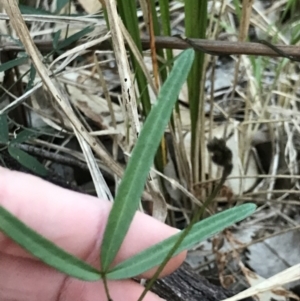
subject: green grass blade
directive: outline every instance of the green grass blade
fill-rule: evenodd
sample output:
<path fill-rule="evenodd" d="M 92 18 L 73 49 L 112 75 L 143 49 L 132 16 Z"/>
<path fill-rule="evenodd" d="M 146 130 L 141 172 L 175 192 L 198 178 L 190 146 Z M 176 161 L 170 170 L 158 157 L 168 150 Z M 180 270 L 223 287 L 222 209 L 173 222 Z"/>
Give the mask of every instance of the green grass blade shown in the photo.
<path fill-rule="evenodd" d="M 70 0 L 57 0 L 56 6 L 56 10 L 55 13 L 58 14 L 62 9 L 63 8 L 68 4 Z"/>
<path fill-rule="evenodd" d="M 62 31 L 61 29 L 57 31 L 53 34 L 53 42 L 52 40 L 53 47 L 54 49 L 58 49 L 58 47 L 60 36 Z"/>
<path fill-rule="evenodd" d="M 154 33 L 155 36 L 161 36 L 161 22 L 159 22 L 158 18 L 158 14 L 156 9 L 156 5 L 155 1 L 150 1 L 152 18 Z M 158 60 L 158 66 L 162 82 L 166 82 L 165 81 L 167 77 L 167 69 L 165 68 L 161 68 L 163 67 L 163 63 Z M 156 49 L 156 54 L 162 58 L 164 58 L 165 57 L 163 49 Z M 170 23 L 170 20 L 165 20 L 164 24 L 169 23 Z M 161 15 L 161 19 L 163 19 L 162 17 Z"/>
<path fill-rule="evenodd" d="M 126 28 L 130 34 L 140 52 L 142 52 L 142 46 L 140 36 L 139 22 L 138 22 L 136 1 L 130 0 L 117 0 L 118 10 Z M 131 60 L 133 68 L 136 78 L 140 94 L 143 111 L 144 116 L 146 116 L 150 113 L 151 109 L 151 105 L 150 98 L 147 87 L 148 83 L 144 74 L 136 59 L 131 50 L 129 50 Z"/>
<path fill-rule="evenodd" d="M 33 89 L 34 83 L 34 82 L 36 75 L 36 70 L 33 64 L 31 64 L 29 75 L 29 80 L 27 85 L 26 88 L 25 92 L 29 91 L 32 87 Z"/>
<path fill-rule="evenodd" d="M 161 20 L 162 32 L 164 36 L 171 36 L 171 22 L 170 13 L 169 0 L 159 0 L 160 11 L 161 15 Z M 173 53 L 171 49 L 166 49 L 167 59 L 168 61 L 172 61 L 173 57 Z"/>
<path fill-rule="evenodd" d="M 194 163 L 194 157 L 200 155 L 195 153 L 195 149 L 197 144 L 196 139 L 198 133 L 197 122 L 199 117 L 199 108 L 202 104 L 202 109 L 204 107 L 203 103 L 204 99 L 201 99 L 202 103 L 200 101 L 201 87 L 202 89 L 201 82 L 202 77 L 204 62 L 204 53 L 196 52 L 195 59 L 192 68 L 187 81 L 188 87 L 188 92 L 190 109 L 191 125 L 191 158 Z M 185 0 L 185 25 L 186 37 L 193 38 L 204 39 L 206 35 L 207 21 L 207 0 L 193 1 Z M 192 164 L 193 169 L 196 165 Z M 195 171 L 192 172 L 195 174 Z"/>
<path fill-rule="evenodd" d="M 280 18 L 280 22 L 281 24 L 286 17 L 288 13 L 290 13 L 292 17 L 293 16 L 298 13 L 296 12 L 297 8 L 297 0 L 288 0 L 285 5 L 285 7 L 282 12 L 282 14 Z M 298 6 L 299 8 L 299 3 Z"/>
<path fill-rule="evenodd" d="M 24 5 L 20 4 L 19 7 L 22 14 L 26 14 L 41 15 L 54 15 L 54 14 L 48 11 L 41 9 L 40 9 L 26 5 Z"/>
<path fill-rule="evenodd" d="M 202 241 L 216 234 L 231 225 L 245 218 L 250 215 L 255 211 L 256 207 L 254 204 L 247 204 L 235 207 L 214 215 L 195 224 L 188 235 L 184 239 L 182 243 L 175 254 L 177 254 L 184 250 L 189 248 Z M 112 271 L 107 274 L 107 279 L 123 279 L 133 277 L 138 275 L 160 264 L 177 240 L 181 233 L 179 233 L 151 247 L 124 261 L 113 268 Z"/>
<path fill-rule="evenodd" d="M 48 172 L 46 168 L 34 157 L 28 154 L 22 150 L 16 147 L 9 145 L 8 147 L 8 151 L 11 157 L 12 157 L 16 160 L 23 166 L 31 170 L 36 174 L 42 176 L 47 176 Z"/>
<path fill-rule="evenodd" d="M 299 42 L 300 38 L 300 24 L 295 25 L 294 27 L 290 28 L 291 36 L 291 45 L 295 45 Z"/>
<path fill-rule="evenodd" d="M 3 72 L 12 68 L 20 65 L 27 62 L 28 58 L 26 55 L 26 57 L 24 56 L 25 57 L 20 57 L 7 62 L 0 65 L 0 72 Z"/>
<path fill-rule="evenodd" d="M 7 210 L 0 206 L 0 230 L 14 241 L 33 255 L 45 263 L 53 267 L 59 271 L 73 277 L 87 281 L 98 281 L 101 277 L 99 271 L 73 255 L 66 252 L 30 228 L 14 216 Z"/>
<path fill-rule="evenodd" d="M 192 64 L 194 57 L 194 51 L 190 49 L 183 52 L 176 61 L 170 75 L 161 89 L 157 101 L 146 120 L 131 156 L 119 187 L 115 201 L 105 230 L 101 252 L 101 262 L 103 271 L 107 271 L 110 265 L 114 259 L 123 241 L 138 206 L 150 168 L 153 163 L 154 157 L 169 119 L 181 88 L 186 79 Z"/>
<path fill-rule="evenodd" d="M 30 129 L 26 129 L 17 134 L 16 138 L 15 138 L 11 141 L 11 145 L 15 144 L 16 143 L 22 143 L 32 138 L 38 137 L 44 133 L 36 131 Z"/>
<path fill-rule="evenodd" d="M 241 20 L 242 11 L 241 10 L 241 6 L 240 8 L 241 2 L 238 0 L 233 0 L 233 3 L 235 8 L 235 12 L 239 20 Z"/>
<path fill-rule="evenodd" d="M 58 47 L 54 50 L 59 50 L 64 48 L 76 42 L 84 36 L 93 31 L 95 27 L 89 26 L 80 31 L 61 41 L 58 43 Z"/>
<path fill-rule="evenodd" d="M 7 119 L 7 115 L 5 114 L 1 114 L 0 117 L 0 143 L 7 144 L 9 140 L 9 132 Z"/>

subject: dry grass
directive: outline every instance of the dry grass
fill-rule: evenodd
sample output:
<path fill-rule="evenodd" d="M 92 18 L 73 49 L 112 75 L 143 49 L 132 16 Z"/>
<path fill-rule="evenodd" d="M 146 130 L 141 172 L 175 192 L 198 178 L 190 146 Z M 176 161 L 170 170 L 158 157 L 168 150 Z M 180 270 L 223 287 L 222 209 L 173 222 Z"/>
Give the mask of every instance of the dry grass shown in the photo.
<path fill-rule="evenodd" d="M 217 57 L 206 55 L 205 71 L 206 77 L 202 84 L 206 87 L 205 104 L 202 114 L 206 118 L 199 122 L 201 163 L 202 169 L 200 181 L 194 184 L 191 170 L 189 144 L 190 123 L 186 106 L 180 106 L 180 116 L 174 113 L 175 130 L 169 129 L 173 151 L 163 175 L 153 168 L 143 199 L 153 202 L 153 207 L 146 202 L 139 209 L 149 211 L 163 221 L 168 213 L 168 222 L 177 225 L 178 212 L 182 213 L 183 223 L 189 222 L 195 207 L 201 205 L 203 199 L 211 190 L 220 173 L 211 162 L 206 150 L 206 140 L 216 135 L 225 136 L 235 155 L 235 169 L 228 179 L 224 192 L 207 211 L 209 215 L 223 207 L 247 201 L 257 202 L 262 210 L 271 208 L 276 213 L 271 219 L 282 218 L 286 221 L 285 231 L 298 229 L 290 216 L 292 212 L 299 212 L 299 104 L 299 63 L 285 59 L 242 56 Z M 143 122 L 139 112 L 140 105 L 134 77 L 124 44 L 125 39 L 135 54 L 148 80 L 153 103 L 157 94 L 157 84 L 152 77 L 152 65 L 149 59 L 149 51 L 144 51 L 144 58 L 139 54 L 116 13 L 116 8 L 112 5 L 107 7 L 112 32 L 106 29 L 104 20 L 93 15 L 82 17 L 73 17 L 41 15 L 26 17 L 33 40 L 53 40 L 53 33 L 61 30 L 61 37 L 69 36 L 91 25 L 95 28 L 81 40 L 81 45 L 55 55 L 41 57 L 28 35 L 25 23 L 12 21 L 10 25 L 1 21 L 1 33 L 7 32 L 7 36 L 2 36 L 1 45 L 10 42 L 18 35 L 31 59 L 13 70 L 13 85 L 18 81 L 28 85 L 30 62 L 34 63 L 38 74 L 34 80 L 34 86 L 27 91 L 9 90 L 1 73 L 2 98 L 10 102 L 0 110 L 2 114 L 18 107 L 31 116 L 34 111 L 39 120 L 51 127 L 62 137 L 60 144 L 34 139 L 27 143 L 41 148 L 46 146 L 48 150 L 65 155 L 88 165 L 98 196 L 113 199 L 100 171 L 105 171 L 106 178 L 114 179 L 117 184 L 125 168 L 117 160 L 118 151 L 123 153 L 126 162 Z M 257 0 L 253 8 L 245 5 L 241 12 L 241 22 L 237 22 L 236 12 L 233 1 L 210 1 L 210 19 L 207 34 L 207 39 L 229 41 L 246 41 L 249 37 L 249 26 L 254 27 L 258 38 L 263 38 L 278 44 L 289 45 L 294 38 L 291 28 L 300 23 L 292 18 L 285 20 L 290 23 L 288 31 L 280 19 L 280 13 L 287 4 L 287 0 L 277 1 L 264 9 L 258 6 Z M 173 33 L 182 33 L 184 28 L 182 2 L 170 1 Z M 88 49 L 111 38 L 114 46 L 114 52 L 107 50 L 92 51 Z M 11 20 L 17 12 L 7 8 L 16 4 L 15 0 L 10 0 L 3 3 Z M 75 150 L 66 145 L 75 135 L 82 149 Z M 102 136 L 108 136 L 112 142 L 111 152 L 102 142 Z M 187 93 L 184 88 L 179 98 L 183 103 L 188 104 Z M 160 177 L 164 179 L 166 191 L 162 190 L 159 181 Z M 145 33 L 145 24 L 140 21 L 141 36 Z M 252 244 L 267 237 L 265 233 Z M 24 127 L 30 126 L 29 122 L 18 125 Z M 46 1 L 40 6 L 47 7 Z M 235 252 L 241 252 L 237 246 Z M 283 232 L 279 230 L 274 234 Z"/>

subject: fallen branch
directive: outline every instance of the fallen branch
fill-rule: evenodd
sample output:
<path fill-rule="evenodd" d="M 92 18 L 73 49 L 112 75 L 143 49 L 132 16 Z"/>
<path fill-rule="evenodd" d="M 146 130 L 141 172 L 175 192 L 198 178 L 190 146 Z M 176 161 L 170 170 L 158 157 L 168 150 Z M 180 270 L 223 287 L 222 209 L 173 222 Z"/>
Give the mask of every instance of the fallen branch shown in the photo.
<path fill-rule="evenodd" d="M 195 48 L 202 49 L 202 51 L 217 55 L 253 55 L 260 56 L 283 57 L 292 57 L 300 59 L 300 46 L 277 45 L 273 45 L 273 50 L 268 43 L 268 45 L 262 43 L 262 41 L 256 43 L 252 42 L 236 42 L 212 40 L 196 39 L 188 39 L 193 44 Z M 155 44 L 157 48 L 174 49 L 185 49 L 191 47 L 191 45 L 181 38 L 175 37 L 156 36 L 155 39 Z M 53 41 L 51 40 L 45 41 L 34 41 L 38 49 L 42 52 L 48 52 L 53 50 Z M 0 43 L 0 51 L 24 51 L 24 48 L 14 43 Z M 89 48 L 91 50 L 112 50 L 111 44 L 108 40 Z M 149 49 L 150 45 L 149 37 L 141 37 L 142 46 L 144 50 Z M 72 44 L 64 49 L 70 49 L 83 43 L 81 42 Z M 274 50 L 275 48 L 279 50 L 281 54 Z"/>
<path fill-rule="evenodd" d="M 157 280 L 152 287 L 151 290 L 161 297 L 168 301 L 219 301 L 227 298 L 234 295 L 234 292 L 215 285 L 211 283 L 204 277 L 192 270 L 192 269 L 188 264 L 184 263 L 182 266 L 169 276 Z M 250 297 L 248 301 L 251 301 Z"/>

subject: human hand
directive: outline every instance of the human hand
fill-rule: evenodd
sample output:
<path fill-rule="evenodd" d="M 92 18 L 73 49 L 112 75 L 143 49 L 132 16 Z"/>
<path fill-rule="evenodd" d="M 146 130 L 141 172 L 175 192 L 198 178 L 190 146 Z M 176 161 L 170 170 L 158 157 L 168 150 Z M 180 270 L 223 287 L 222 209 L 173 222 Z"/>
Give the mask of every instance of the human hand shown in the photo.
<path fill-rule="evenodd" d="M 111 206 L 109 202 L 61 188 L 33 176 L 0 168 L 0 204 L 29 226 L 68 252 L 99 268 L 99 252 L 106 223 Z M 92 282 L 86 282 L 69 277 L 42 263 L 0 232 L 0 301 L 12 300 L 33 301 L 105 301 L 106 297 L 102 281 Z M 152 245 L 165 239 L 178 231 L 148 216 L 138 212 L 134 219 L 114 263 L 119 263 Z M 142 286 L 132 280 L 108 281 L 108 287 L 113 301 L 136 301 L 143 290 Z M 170 260 L 160 276 L 164 276 L 175 270 L 184 260 L 186 253 L 184 251 Z M 150 292 L 145 297 L 144 301 L 157 301 L 162 299 Z M 148 279 L 156 270 L 152 269 L 140 276 Z"/>

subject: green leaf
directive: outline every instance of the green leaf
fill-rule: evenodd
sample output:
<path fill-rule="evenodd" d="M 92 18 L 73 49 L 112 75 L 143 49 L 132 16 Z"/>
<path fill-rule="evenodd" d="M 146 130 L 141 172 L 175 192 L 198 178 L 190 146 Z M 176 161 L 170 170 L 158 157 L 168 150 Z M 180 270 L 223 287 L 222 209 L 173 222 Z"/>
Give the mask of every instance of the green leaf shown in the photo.
<path fill-rule="evenodd" d="M 5 161 L 4 161 L 2 156 L 0 152 L 0 158 L 1 166 L 6 167 L 7 167 Z"/>
<path fill-rule="evenodd" d="M 29 76 L 29 80 L 26 88 L 26 91 L 30 90 L 33 86 L 34 85 L 34 81 L 36 76 L 36 70 L 33 64 L 31 64 Z"/>
<path fill-rule="evenodd" d="M 8 151 L 11 157 L 12 157 L 16 160 L 23 166 L 33 171 L 37 174 L 41 176 L 46 176 L 48 172 L 47 170 L 37 159 L 23 151 L 11 145 L 8 146 Z"/>
<path fill-rule="evenodd" d="M 33 255 L 45 263 L 53 267 L 59 271 L 73 277 L 87 281 L 96 281 L 101 279 L 100 272 L 80 259 L 68 253 L 30 228 L 1 206 L 0 207 L 0 230 L 18 244 Z"/>
<path fill-rule="evenodd" d="M 69 2 L 71 0 L 57 0 L 56 6 L 56 10 L 55 13 L 56 13 L 60 12 L 62 8 L 66 6 Z"/>
<path fill-rule="evenodd" d="M 93 31 L 95 27 L 89 26 L 82 30 L 72 35 L 66 39 L 58 43 L 57 50 L 64 48 L 76 42 L 84 36 Z"/>
<path fill-rule="evenodd" d="M 17 135 L 18 136 L 11 141 L 11 145 L 15 144 L 16 143 L 22 143 L 34 137 L 39 137 L 37 136 L 44 134 L 41 132 L 39 132 L 28 129 L 26 129 L 17 134 Z"/>
<path fill-rule="evenodd" d="M 61 31 L 63 30 L 59 29 L 61 30 L 56 31 L 53 36 L 53 47 L 56 51 L 58 49 L 59 37 L 60 39 Z"/>
<path fill-rule="evenodd" d="M 118 189 L 116 198 L 111 211 L 105 231 L 101 251 L 101 259 L 102 269 L 106 271 L 114 259 L 123 241 L 138 206 L 150 168 L 153 163 L 155 154 L 160 142 L 166 126 L 168 124 L 173 107 L 176 101 L 181 88 L 186 79 L 192 64 L 194 57 L 194 52 L 191 48 L 181 54 L 175 62 L 173 69 L 160 91 L 157 100 L 146 120 L 136 144 L 134 148 L 123 178 Z"/>
<path fill-rule="evenodd" d="M 20 65 L 26 63 L 28 59 L 27 56 L 25 57 L 20 57 L 12 60 L 0 65 L 0 72 L 3 72 L 12 68 Z"/>
<path fill-rule="evenodd" d="M 246 204 L 235 207 L 214 215 L 199 222 L 194 225 L 188 235 L 184 239 L 180 246 L 174 255 L 177 254 L 214 235 L 231 225 L 245 218 L 253 213 L 257 206 L 253 204 Z M 177 233 L 177 234 L 149 248 L 126 260 L 115 266 L 107 275 L 107 279 L 122 279 L 134 277 L 160 264 L 162 260 L 168 253 L 177 240 L 181 233 Z"/>
<path fill-rule="evenodd" d="M 1 114 L 0 117 L 0 143 L 6 144 L 9 140 L 9 132 L 7 119 L 7 115 L 5 114 Z"/>
<path fill-rule="evenodd" d="M 235 12 L 238 17 L 239 20 L 241 20 L 242 11 L 241 10 L 241 6 L 240 8 L 241 2 L 240 4 L 239 0 L 233 0 L 233 3 L 235 8 Z"/>
<path fill-rule="evenodd" d="M 20 4 L 19 7 L 22 14 L 26 14 L 41 15 L 54 15 L 54 14 L 48 11 L 25 5 Z"/>
<path fill-rule="evenodd" d="M 291 44 L 294 45 L 298 43 L 300 39 L 300 24 L 296 24 L 295 26 L 290 29 L 292 39 L 291 40 Z"/>

